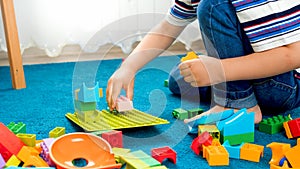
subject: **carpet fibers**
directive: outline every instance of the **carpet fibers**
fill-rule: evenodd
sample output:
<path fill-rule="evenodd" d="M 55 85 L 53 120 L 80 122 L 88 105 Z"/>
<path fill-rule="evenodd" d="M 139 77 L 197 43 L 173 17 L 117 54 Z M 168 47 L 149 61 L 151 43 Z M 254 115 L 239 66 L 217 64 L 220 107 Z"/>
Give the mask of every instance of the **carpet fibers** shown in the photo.
<path fill-rule="evenodd" d="M 10 122 L 22 122 L 26 124 L 27 133 L 36 134 L 37 139 L 47 138 L 50 131 L 58 126 L 66 128 L 66 133 L 79 132 L 85 131 L 64 117 L 67 112 L 73 113 L 74 109 L 73 98 L 75 89 L 79 88 L 82 83 L 86 83 L 87 87 L 92 87 L 98 82 L 100 87 L 105 90 L 106 84 L 108 79 L 121 63 L 121 60 L 116 60 L 95 61 L 72 63 L 44 64 L 40 65 L 28 65 L 24 66 L 27 88 L 19 90 L 12 89 L 9 67 L 4 66 L 0 68 L 0 75 L 1 79 L 0 86 L 0 121 L 6 125 Z M 210 105 L 196 103 L 189 100 L 184 100 L 179 97 L 172 95 L 168 88 L 164 86 L 164 82 L 168 77 L 168 73 L 172 67 L 176 65 L 180 58 L 175 56 L 157 58 L 143 68 L 137 75 L 135 81 L 135 87 L 133 104 L 135 108 L 142 111 L 167 120 L 171 123 L 161 125 L 128 129 L 122 130 L 123 134 L 124 148 L 128 148 L 132 151 L 139 150 L 143 150 L 145 153 L 150 154 L 151 149 L 163 146 L 171 146 L 177 153 L 177 164 L 165 160 L 162 164 L 169 168 L 180 169 L 232 168 L 236 169 L 245 168 L 269 168 L 269 162 L 272 155 L 270 149 L 265 147 L 264 154 L 259 163 L 242 160 L 230 159 L 230 166 L 210 167 L 205 159 L 193 153 L 190 146 L 195 136 L 188 134 L 188 127 L 181 121 L 174 119 L 171 114 L 173 109 L 182 107 L 186 109 L 200 107 L 207 109 Z M 272 135 L 266 134 L 255 129 L 255 143 L 264 146 L 272 142 L 279 142 L 290 143 L 293 147 L 296 143 L 296 139 L 288 140 L 284 132 Z M 98 109 L 106 109 L 107 107 L 105 98 L 101 98 L 98 104 Z M 286 113 L 291 113 L 292 117 L 300 117 L 297 109 Z"/>

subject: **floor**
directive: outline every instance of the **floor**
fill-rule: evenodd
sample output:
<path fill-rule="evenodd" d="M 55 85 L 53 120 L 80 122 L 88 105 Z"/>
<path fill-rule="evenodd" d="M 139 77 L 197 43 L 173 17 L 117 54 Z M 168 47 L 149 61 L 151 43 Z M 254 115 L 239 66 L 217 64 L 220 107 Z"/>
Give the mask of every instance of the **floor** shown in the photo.
<path fill-rule="evenodd" d="M 24 50 L 22 54 L 23 58 L 23 65 L 40 64 L 50 63 L 69 62 L 83 61 L 96 60 L 106 59 L 123 58 L 129 55 L 124 53 L 119 47 L 109 44 L 99 48 L 97 52 L 91 53 L 82 53 L 80 45 L 68 45 L 64 47 L 62 51 L 60 56 L 54 57 L 48 57 L 44 50 L 39 49 L 35 47 L 32 47 Z M 164 52 L 161 56 L 165 56 L 181 54 L 185 54 L 192 49 L 197 52 L 206 53 L 204 46 L 202 41 L 197 41 L 192 44 L 191 49 L 186 49 L 185 45 L 179 42 L 174 43 L 169 49 Z M 0 66 L 5 66 L 9 65 L 8 57 L 6 52 L 0 50 Z M 133 47 L 134 47 L 139 43 L 136 42 Z"/>

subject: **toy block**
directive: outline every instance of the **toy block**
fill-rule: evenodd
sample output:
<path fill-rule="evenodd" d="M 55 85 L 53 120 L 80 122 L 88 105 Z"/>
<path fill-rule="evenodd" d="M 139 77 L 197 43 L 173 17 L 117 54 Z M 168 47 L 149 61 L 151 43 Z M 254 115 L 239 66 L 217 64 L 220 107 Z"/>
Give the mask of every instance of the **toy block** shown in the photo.
<path fill-rule="evenodd" d="M 242 143 L 238 145 L 233 146 L 231 145 L 230 144 L 228 140 L 226 140 L 222 145 L 225 147 L 229 154 L 229 157 L 232 158 L 236 159 L 240 159 L 240 153 L 241 147 L 245 144 L 243 143 Z"/>
<path fill-rule="evenodd" d="M 283 123 L 287 121 L 291 120 L 291 118 L 287 116 L 277 115 L 279 116 L 268 117 L 270 118 L 264 119 L 259 123 L 259 131 L 270 134 L 273 134 L 281 132 L 283 129 Z"/>
<path fill-rule="evenodd" d="M 152 149 L 151 152 L 151 156 L 155 159 L 161 163 L 166 159 L 167 159 L 171 160 L 175 165 L 176 163 L 176 152 L 171 148 L 167 146 L 163 147 L 161 147 Z"/>
<path fill-rule="evenodd" d="M 165 166 L 155 166 L 153 167 L 149 167 L 144 169 L 169 169 Z"/>
<path fill-rule="evenodd" d="M 77 111 L 88 111 L 95 110 L 97 105 L 96 106 L 96 102 L 84 102 L 76 100 L 74 100 L 75 108 Z"/>
<path fill-rule="evenodd" d="M 291 132 L 289 127 L 288 122 L 285 122 L 284 121 L 283 126 L 285 130 L 286 135 L 289 139 L 293 138 L 293 136 Z"/>
<path fill-rule="evenodd" d="M 240 159 L 256 162 L 259 162 L 260 161 L 260 157 L 264 156 L 263 155 L 264 150 L 264 146 L 258 145 L 256 144 L 246 143 L 242 145 L 240 152 Z"/>
<path fill-rule="evenodd" d="M 112 151 L 115 157 L 115 159 L 117 163 L 121 163 L 122 165 L 125 164 L 125 160 L 124 162 L 121 157 L 124 156 L 126 156 L 130 151 L 130 149 L 118 148 L 119 147 L 114 147 L 113 146 Z"/>
<path fill-rule="evenodd" d="M 90 110 L 92 111 L 77 111 L 76 114 L 77 118 L 82 122 L 89 123 L 93 123 L 101 120 L 99 119 L 101 118 L 99 112 L 94 110 Z"/>
<path fill-rule="evenodd" d="M 4 168 L 5 164 L 5 161 L 1 154 L 0 155 L 0 167 L 1 169 Z"/>
<path fill-rule="evenodd" d="M 102 138 L 106 140 L 111 146 L 112 147 L 116 147 L 123 148 L 123 138 L 122 131 L 119 131 L 114 130 L 104 133 L 102 133 Z"/>
<path fill-rule="evenodd" d="M 251 133 L 247 133 L 235 135 L 227 136 L 223 136 L 221 133 L 221 139 L 220 139 L 223 144 L 227 139 L 231 145 L 237 145 L 247 142 L 254 142 L 254 132 Z"/>
<path fill-rule="evenodd" d="M 112 131 L 114 130 L 101 130 L 99 131 L 95 131 L 90 133 L 93 134 L 97 136 L 102 137 L 102 134 L 105 133 Z"/>
<path fill-rule="evenodd" d="M 65 134 L 65 127 L 55 127 L 54 129 L 49 132 L 49 137 L 52 138 L 56 138 L 61 136 Z"/>
<path fill-rule="evenodd" d="M 300 145 L 297 145 L 293 147 L 285 153 L 285 156 L 288 162 L 291 164 L 292 168 L 300 168 L 299 154 L 300 150 Z"/>
<path fill-rule="evenodd" d="M 98 92 L 99 94 L 99 98 L 103 98 L 104 96 L 103 92 L 103 88 L 99 88 Z"/>
<path fill-rule="evenodd" d="M 191 51 L 187 53 L 187 55 L 181 58 L 181 62 L 185 62 L 184 61 L 195 59 L 199 57 L 198 56 L 195 52 Z"/>
<path fill-rule="evenodd" d="M 142 151 L 140 150 L 133 152 L 121 157 L 126 163 L 126 169 L 139 169 L 153 167 L 162 165 L 158 162 L 158 161 L 153 158 Z"/>
<path fill-rule="evenodd" d="M 299 118 L 292 120 L 288 121 L 289 128 L 293 137 L 294 138 L 295 138 L 300 136 L 300 118 Z"/>
<path fill-rule="evenodd" d="M 17 155 L 17 154 L 20 150 L 25 144 L 10 130 L 4 124 L 0 122 L 0 153 L 6 162 L 12 155 Z"/>
<path fill-rule="evenodd" d="M 280 160 L 283 158 L 285 153 L 289 150 L 290 150 L 291 146 L 290 144 L 284 143 L 273 142 L 269 144 L 265 147 L 271 148 L 272 153 L 272 157 L 269 163 L 271 164 L 278 165 L 279 165 Z"/>
<path fill-rule="evenodd" d="M 33 147 L 23 146 L 21 150 L 19 152 L 17 156 L 20 160 L 24 162 L 23 167 L 29 167 L 33 166 L 38 167 L 49 167 L 49 165 L 39 156 L 40 152 L 39 152 L 35 149 Z"/>
<path fill-rule="evenodd" d="M 222 146 L 208 146 L 206 149 L 206 153 L 205 157 L 208 162 L 209 165 L 212 166 L 220 166 L 229 165 L 229 155 L 226 149 Z"/>
<path fill-rule="evenodd" d="M 79 90 L 75 90 L 75 94 L 76 92 L 78 93 L 74 95 L 78 97 L 78 101 L 85 102 L 83 103 L 92 102 L 98 102 L 100 101 L 99 96 L 99 88 L 98 81 L 95 86 L 91 88 L 87 88 L 85 84 L 86 83 L 83 83 Z"/>
<path fill-rule="evenodd" d="M 130 153 L 134 156 L 139 158 L 140 159 L 150 167 L 159 166 L 161 165 L 160 162 L 159 162 L 155 159 L 153 158 L 149 155 L 140 150 L 138 151 L 137 151 Z"/>
<path fill-rule="evenodd" d="M 300 138 L 298 138 L 297 141 L 297 145 L 300 145 Z"/>
<path fill-rule="evenodd" d="M 219 140 L 213 139 L 211 145 L 205 146 L 204 144 L 203 147 L 203 152 L 202 154 L 204 159 L 205 158 L 207 157 L 204 155 L 207 155 L 207 147 L 210 146 L 221 146 L 221 142 L 220 144 Z"/>
<path fill-rule="evenodd" d="M 49 153 L 51 144 L 53 143 L 55 139 L 53 138 L 47 138 L 42 140 L 44 141 L 40 143 L 40 145 L 42 149 L 40 152 L 41 152 L 40 155 L 43 159 L 45 161 L 46 161 L 49 166 L 55 166 L 54 162 L 51 159 Z"/>
<path fill-rule="evenodd" d="M 199 135 L 204 132 L 207 131 L 213 138 L 214 139 L 220 140 L 220 132 L 216 126 L 217 125 L 199 125 L 198 128 L 198 135 Z"/>
<path fill-rule="evenodd" d="M 23 133 L 19 133 L 15 135 L 26 145 L 31 147 L 35 147 L 36 145 L 36 135 L 34 134 L 27 134 Z"/>
<path fill-rule="evenodd" d="M 188 118 L 188 111 L 181 108 L 176 108 L 178 109 L 174 109 L 172 112 L 173 117 L 179 120 L 183 120 Z"/>
<path fill-rule="evenodd" d="M 169 80 L 167 79 L 165 80 L 164 81 L 164 86 L 167 87 L 169 86 Z"/>
<path fill-rule="evenodd" d="M 10 122 L 7 126 L 14 134 L 21 133 L 26 133 L 26 125 L 24 123 L 20 122 L 16 123 L 14 122 Z"/>
<path fill-rule="evenodd" d="M 4 169 L 25 169 L 28 167 L 20 167 L 10 166 L 6 168 Z M 29 167 L 32 168 L 45 169 L 55 169 L 57 168 L 51 167 Z"/>
<path fill-rule="evenodd" d="M 205 115 L 203 115 L 196 120 L 192 122 L 189 122 L 188 125 L 192 127 L 189 132 L 191 134 L 198 134 L 198 127 L 199 125 L 215 123 L 221 120 L 227 119 L 227 118 L 231 117 L 234 113 L 233 109 L 229 109 L 222 112 L 216 112 Z M 220 131 L 221 131 L 218 126 L 217 126 Z"/>
<path fill-rule="evenodd" d="M 212 136 L 207 132 L 202 132 L 204 133 L 201 133 L 198 137 L 194 139 L 190 147 L 191 147 L 191 148 L 194 152 L 195 154 L 200 155 L 200 153 L 203 149 L 203 145 L 207 146 L 212 144 L 212 140 L 213 140 Z"/>
<path fill-rule="evenodd" d="M 124 96 L 119 96 L 121 97 L 117 98 L 116 103 L 116 108 L 118 112 L 120 112 L 129 111 L 133 109 L 133 105 L 132 101 L 128 98 Z"/>
<path fill-rule="evenodd" d="M 188 113 L 188 118 L 191 118 L 204 112 L 205 111 L 201 108 L 196 108 L 188 110 L 187 109 Z"/>
<path fill-rule="evenodd" d="M 283 165 L 282 166 L 278 166 L 273 164 L 270 164 L 270 169 L 291 169 L 287 161 L 284 161 Z M 292 168 L 295 169 L 297 168 Z M 299 169 L 298 167 L 297 169 Z"/>
<path fill-rule="evenodd" d="M 254 112 L 247 112 L 247 109 L 243 108 L 244 109 L 241 109 L 228 118 L 221 121 L 217 123 L 217 126 L 220 131 L 222 131 L 222 133 L 221 134 L 225 136 L 237 135 L 247 133 L 253 133 L 254 131 Z M 242 127 L 239 126 L 244 126 Z"/>
<path fill-rule="evenodd" d="M 21 162 L 20 158 L 19 160 L 15 155 L 12 155 L 6 163 L 5 167 L 6 165 L 6 167 L 13 166 L 19 166 Z"/>

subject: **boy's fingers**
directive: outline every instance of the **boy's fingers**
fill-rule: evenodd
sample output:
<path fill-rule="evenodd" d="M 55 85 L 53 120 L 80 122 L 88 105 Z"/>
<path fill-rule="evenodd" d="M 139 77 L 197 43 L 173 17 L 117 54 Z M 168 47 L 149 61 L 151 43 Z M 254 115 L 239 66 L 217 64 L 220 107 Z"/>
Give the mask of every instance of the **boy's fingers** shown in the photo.
<path fill-rule="evenodd" d="M 106 100 L 108 105 L 110 109 L 111 111 L 112 109 L 111 100 L 111 96 L 112 88 L 111 83 L 112 83 L 110 79 L 108 82 L 108 84 L 106 90 Z"/>
<path fill-rule="evenodd" d="M 130 83 L 128 87 L 127 88 L 126 93 L 126 97 L 130 99 L 131 101 L 133 98 L 133 94 L 134 82 L 134 78 Z"/>
<path fill-rule="evenodd" d="M 122 87 L 123 86 L 119 83 L 114 83 L 113 85 L 112 83 L 111 94 L 111 107 L 113 110 L 116 106 L 116 101 L 121 91 Z"/>

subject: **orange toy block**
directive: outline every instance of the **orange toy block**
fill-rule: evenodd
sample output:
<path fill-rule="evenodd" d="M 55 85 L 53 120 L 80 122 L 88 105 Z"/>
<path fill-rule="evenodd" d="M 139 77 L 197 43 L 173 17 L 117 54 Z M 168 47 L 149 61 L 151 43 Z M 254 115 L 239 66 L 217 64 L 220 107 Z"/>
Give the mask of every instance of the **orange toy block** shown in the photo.
<path fill-rule="evenodd" d="M 17 155 L 20 150 L 25 144 L 11 131 L 2 123 L 0 123 L 0 153 L 5 161 L 8 161 L 11 156 L 13 155 Z"/>
<path fill-rule="evenodd" d="M 205 158 L 207 157 L 205 156 L 207 153 L 207 147 L 210 146 L 221 146 L 221 142 L 220 144 L 219 140 L 215 139 L 213 139 L 211 145 L 205 146 L 204 144 L 203 147 L 203 154 L 202 154 L 204 159 Z"/>
<path fill-rule="evenodd" d="M 24 162 L 23 167 L 29 167 L 33 166 L 38 167 L 49 167 L 49 165 L 39 156 L 40 152 L 38 152 L 35 148 L 27 146 L 23 146 L 21 150 L 20 151 L 17 156 L 20 160 Z"/>
<path fill-rule="evenodd" d="M 293 138 L 293 136 L 291 132 L 289 127 L 288 122 L 284 122 L 283 124 L 284 130 L 285 128 L 286 135 L 289 139 Z"/>
<path fill-rule="evenodd" d="M 290 150 L 285 153 L 285 156 L 289 162 L 291 164 L 292 168 L 300 168 L 299 154 L 300 150 L 300 145 L 295 145 L 297 146 L 292 147 Z"/>
<path fill-rule="evenodd" d="M 269 163 L 271 164 L 278 165 L 279 165 L 280 160 L 283 158 L 285 153 L 289 150 L 290 150 L 291 146 L 290 144 L 284 143 L 273 142 L 267 145 L 268 148 L 271 148 L 272 152 L 272 157 Z"/>
<path fill-rule="evenodd" d="M 221 146 L 208 146 L 206 149 L 206 154 L 205 156 L 207 160 L 209 165 L 212 166 L 220 166 L 229 165 L 229 155 L 225 147 Z"/>
<path fill-rule="evenodd" d="M 245 143 L 241 148 L 240 153 L 240 159 L 256 162 L 259 162 L 260 161 L 260 157 L 262 157 L 263 156 L 264 146 L 248 143 Z"/>

